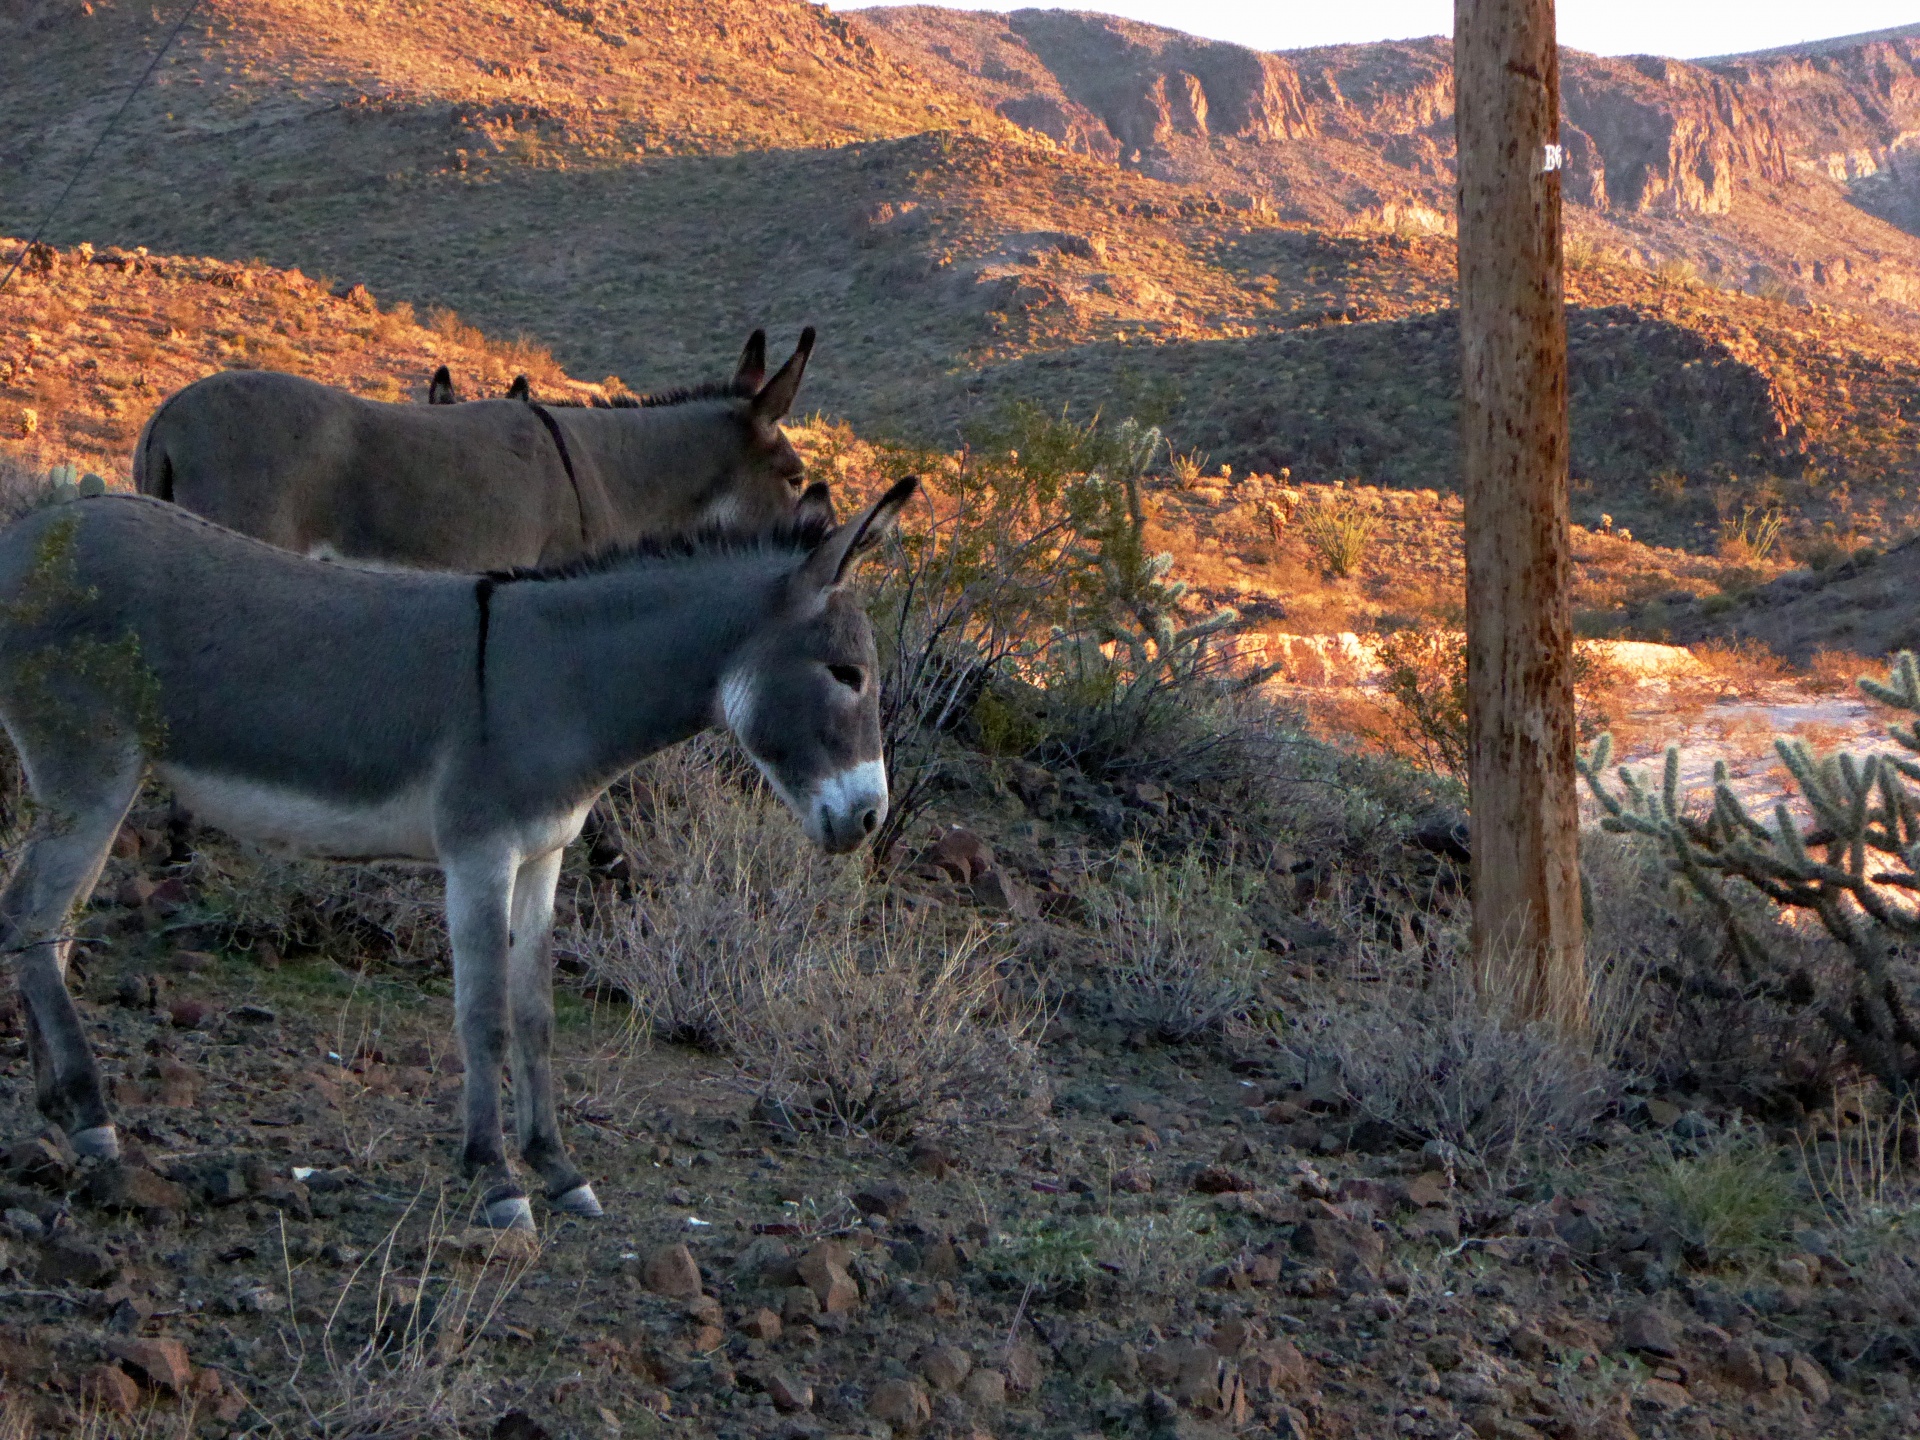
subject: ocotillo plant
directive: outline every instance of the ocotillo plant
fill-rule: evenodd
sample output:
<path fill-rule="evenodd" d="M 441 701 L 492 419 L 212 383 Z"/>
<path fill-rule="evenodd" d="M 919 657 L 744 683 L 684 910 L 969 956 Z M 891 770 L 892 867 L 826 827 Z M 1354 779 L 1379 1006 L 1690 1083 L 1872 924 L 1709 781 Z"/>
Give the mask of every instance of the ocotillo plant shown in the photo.
<path fill-rule="evenodd" d="M 1855 977 L 1851 995 L 1823 997 L 1818 1012 L 1859 1063 L 1898 1097 L 1920 1092 L 1920 1033 L 1892 965 L 1897 947 L 1920 938 L 1920 803 L 1907 781 L 1920 781 L 1920 762 L 1895 754 L 1859 756 L 1844 751 L 1818 758 L 1803 741 L 1776 740 L 1776 750 L 1801 790 L 1813 823 L 1803 827 L 1783 801 L 1774 805 L 1771 827 L 1756 820 L 1730 787 L 1725 762 L 1715 763 L 1713 803 L 1705 816 L 1686 815 L 1681 807 L 1678 747 L 1667 749 L 1662 786 L 1651 790 L 1644 775 L 1619 766 L 1620 792 L 1609 791 L 1603 775 L 1611 758 L 1611 736 L 1602 736 L 1578 766 L 1604 810 L 1603 828 L 1650 837 L 1662 845 L 1673 868 L 1720 917 L 1742 975 L 1750 984 L 1774 970 L 1763 939 L 1743 918 L 1728 882 L 1740 882 L 1781 907 L 1812 912 L 1852 959 Z M 1862 677 L 1861 690 L 1882 702 L 1920 716 L 1920 668 L 1911 652 L 1900 653 L 1886 684 Z M 1888 732 L 1908 755 L 1920 755 L 1920 721 Z"/>

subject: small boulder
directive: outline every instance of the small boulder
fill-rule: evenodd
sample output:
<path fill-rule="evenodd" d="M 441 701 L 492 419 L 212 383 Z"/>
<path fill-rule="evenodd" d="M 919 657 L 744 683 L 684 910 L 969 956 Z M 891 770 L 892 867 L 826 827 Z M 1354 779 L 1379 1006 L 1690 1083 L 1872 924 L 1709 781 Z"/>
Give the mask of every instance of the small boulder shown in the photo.
<path fill-rule="evenodd" d="M 961 1386 L 960 1395 L 967 1404 L 977 1409 L 995 1409 L 1005 1405 L 1007 1390 L 1007 1378 L 1001 1372 L 991 1369 L 976 1369 L 968 1376 Z"/>
<path fill-rule="evenodd" d="M 831 1315 L 847 1313 L 857 1306 L 860 1296 L 858 1288 L 846 1268 L 846 1254 L 843 1248 L 830 1242 L 816 1246 L 801 1258 L 796 1267 L 802 1281 L 814 1294 L 823 1313 Z"/>
<path fill-rule="evenodd" d="M 777 1409 L 785 1414 L 810 1410 L 815 1402 L 812 1386 L 783 1369 L 775 1368 L 764 1377 L 763 1387 Z"/>
<path fill-rule="evenodd" d="M 108 1413 L 119 1416 L 129 1416 L 140 1401 L 139 1385 L 119 1365 L 100 1365 L 89 1371 L 80 1383 L 83 1397 Z"/>
<path fill-rule="evenodd" d="M 119 1338 L 109 1342 L 109 1348 L 126 1366 L 152 1386 L 180 1396 L 187 1393 L 194 1375 L 186 1346 L 179 1339 L 163 1338 Z"/>
<path fill-rule="evenodd" d="M 1678 1345 L 1670 1322 L 1658 1311 L 1650 1307 L 1640 1307 L 1628 1312 L 1620 1321 L 1617 1336 L 1617 1344 L 1622 1349 L 1663 1358 L 1672 1358 L 1678 1354 Z"/>
<path fill-rule="evenodd" d="M 748 1338 L 770 1343 L 779 1339 L 783 1328 L 783 1323 L 779 1315 L 763 1306 L 748 1313 L 739 1323 L 739 1328 Z"/>
<path fill-rule="evenodd" d="M 945 1392 L 956 1390 L 963 1384 L 973 1367 L 972 1358 L 963 1350 L 953 1345 L 937 1345 L 928 1349 L 921 1357 L 919 1370 L 934 1391 Z"/>
<path fill-rule="evenodd" d="M 145 1168 L 124 1163 L 110 1163 L 97 1169 L 89 1176 L 83 1194 L 88 1203 L 102 1209 L 121 1212 L 137 1212 L 150 1221 L 157 1223 L 174 1217 L 187 1207 L 188 1197 L 185 1188 Z"/>
<path fill-rule="evenodd" d="M 894 1427 L 897 1432 L 914 1433 L 930 1423 L 932 1416 L 931 1402 L 926 1392 L 917 1382 L 897 1379 L 883 1382 L 875 1388 L 867 1403 L 867 1414 Z"/>
<path fill-rule="evenodd" d="M 689 1299 L 702 1293 L 702 1281 L 698 1265 L 685 1243 L 658 1247 L 647 1256 L 643 1269 L 643 1282 L 648 1290 L 674 1298 Z"/>
<path fill-rule="evenodd" d="M 890 1220 L 900 1218 L 910 1208 L 911 1198 L 905 1187 L 891 1180 L 880 1180 L 859 1189 L 851 1197 L 854 1206 L 863 1214 L 879 1216 Z"/>

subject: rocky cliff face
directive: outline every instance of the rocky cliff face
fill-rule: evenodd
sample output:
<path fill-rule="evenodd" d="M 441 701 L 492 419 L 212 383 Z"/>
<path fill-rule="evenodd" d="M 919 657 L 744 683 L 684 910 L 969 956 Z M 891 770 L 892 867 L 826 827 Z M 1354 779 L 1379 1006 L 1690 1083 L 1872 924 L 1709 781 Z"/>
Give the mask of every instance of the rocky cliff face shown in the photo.
<path fill-rule="evenodd" d="M 1904 229 L 1920 234 L 1920 24 L 1891 31 L 1711 62 L 1709 68 L 1744 94 L 1764 99 L 1782 132 L 1795 163 L 1843 187 L 1858 206 Z"/>
<path fill-rule="evenodd" d="M 1364 146 L 1392 167 L 1419 178 L 1451 180 L 1453 96 L 1450 45 L 1443 38 L 1265 53 L 1107 16 L 1080 12 L 1019 10 L 1005 16 L 902 6 L 859 13 L 858 21 L 898 56 L 1069 148 L 1145 169 L 1196 172 L 1224 141 L 1265 147 L 1326 140 Z M 1615 60 L 1568 51 L 1563 75 L 1564 143 L 1570 148 L 1569 198 L 1601 212 L 1725 214 L 1741 181 L 1774 186 L 1789 178 L 1788 136 L 1771 93 L 1739 75 L 1652 56 Z"/>
<path fill-rule="evenodd" d="M 1913 324 L 1920 314 L 1920 25 L 1904 30 L 1704 63 L 1564 52 L 1562 66 L 1564 181 L 1571 230 L 1585 243 L 1639 265 L 1680 267 L 1718 285 L 1866 309 Z M 1160 178 L 1207 185 L 1233 205 L 1316 225 L 1443 229 L 1451 225 L 1454 151 L 1451 43 L 1442 38 L 1264 53 L 1092 13 L 1020 9 L 1004 15 L 904 6 L 856 12 L 851 21 L 898 63 L 1076 151 Z"/>

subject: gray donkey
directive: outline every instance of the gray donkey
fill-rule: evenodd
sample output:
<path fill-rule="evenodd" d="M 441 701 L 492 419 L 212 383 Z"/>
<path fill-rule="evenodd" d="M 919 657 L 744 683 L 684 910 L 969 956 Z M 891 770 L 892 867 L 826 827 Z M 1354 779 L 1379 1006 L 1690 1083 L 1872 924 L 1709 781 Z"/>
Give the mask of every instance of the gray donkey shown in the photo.
<path fill-rule="evenodd" d="M 872 627 L 845 583 L 855 558 L 890 528 L 918 482 L 900 481 L 854 521 L 834 529 L 825 485 L 811 487 L 788 520 L 761 531 L 717 531 L 548 570 L 479 576 L 330 564 L 278 550 L 146 497 L 112 496 L 48 505 L 0 534 L 0 718 L 21 757 L 37 810 L 16 871 L 0 893 L 0 947 L 16 956 L 41 1109 L 87 1155 L 119 1150 L 97 1069 L 64 982 L 70 911 L 89 894 L 149 764 L 201 818 L 247 840 L 307 856 L 428 860 L 444 870 L 465 1081 L 465 1173 L 486 1185 L 479 1218 L 495 1227 L 530 1227 L 532 1208 L 507 1167 L 498 1108 L 502 1063 L 510 1043 L 518 1149 L 560 1211 L 601 1213 L 560 1136 L 552 1087 L 550 931 L 560 858 L 598 795 L 638 760 L 714 724 L 731 730 L 815 842 L 833 853 L 856 849 L 882 822 L 887 808 Z"/>
<path fill-rule="evenodd" d="M 786 365 L 767 379 L 764 331 L 754 333 L 731 380 L 599 408 L 498 400 L 414 405 L 370 401 L 300 377 L 269 371 L 227 371 L 198 380 L 164 402 L 145 426 L 132 458 L 136 489 L 288 550 L 404 566 L 475 571 L 550 564 L 718 522 L 755 527 L 792 513 L 805 466 L 778 425 L 791 408 L 815 340 L 809 327 Z M 436 384 L 431 399 L 452 394 Z"/>

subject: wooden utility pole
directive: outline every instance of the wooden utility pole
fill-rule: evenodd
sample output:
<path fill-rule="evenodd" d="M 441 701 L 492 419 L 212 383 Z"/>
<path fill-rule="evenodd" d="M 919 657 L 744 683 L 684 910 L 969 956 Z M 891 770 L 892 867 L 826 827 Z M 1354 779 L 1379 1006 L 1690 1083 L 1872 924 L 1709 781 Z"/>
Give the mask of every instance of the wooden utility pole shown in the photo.
<path fill-rule="evenodd" d="M 1557 46 L 1553 0 L 1455 0 L 1455 103 L 1458 144 L 1458 269 L 1462 350 L 1471 821 L 1474 954 L 1482 998 L 1581 1037 L 1588 1027 L 1579 873 L 1569 573 L 1567 372 L 1563 293 Z"/>

